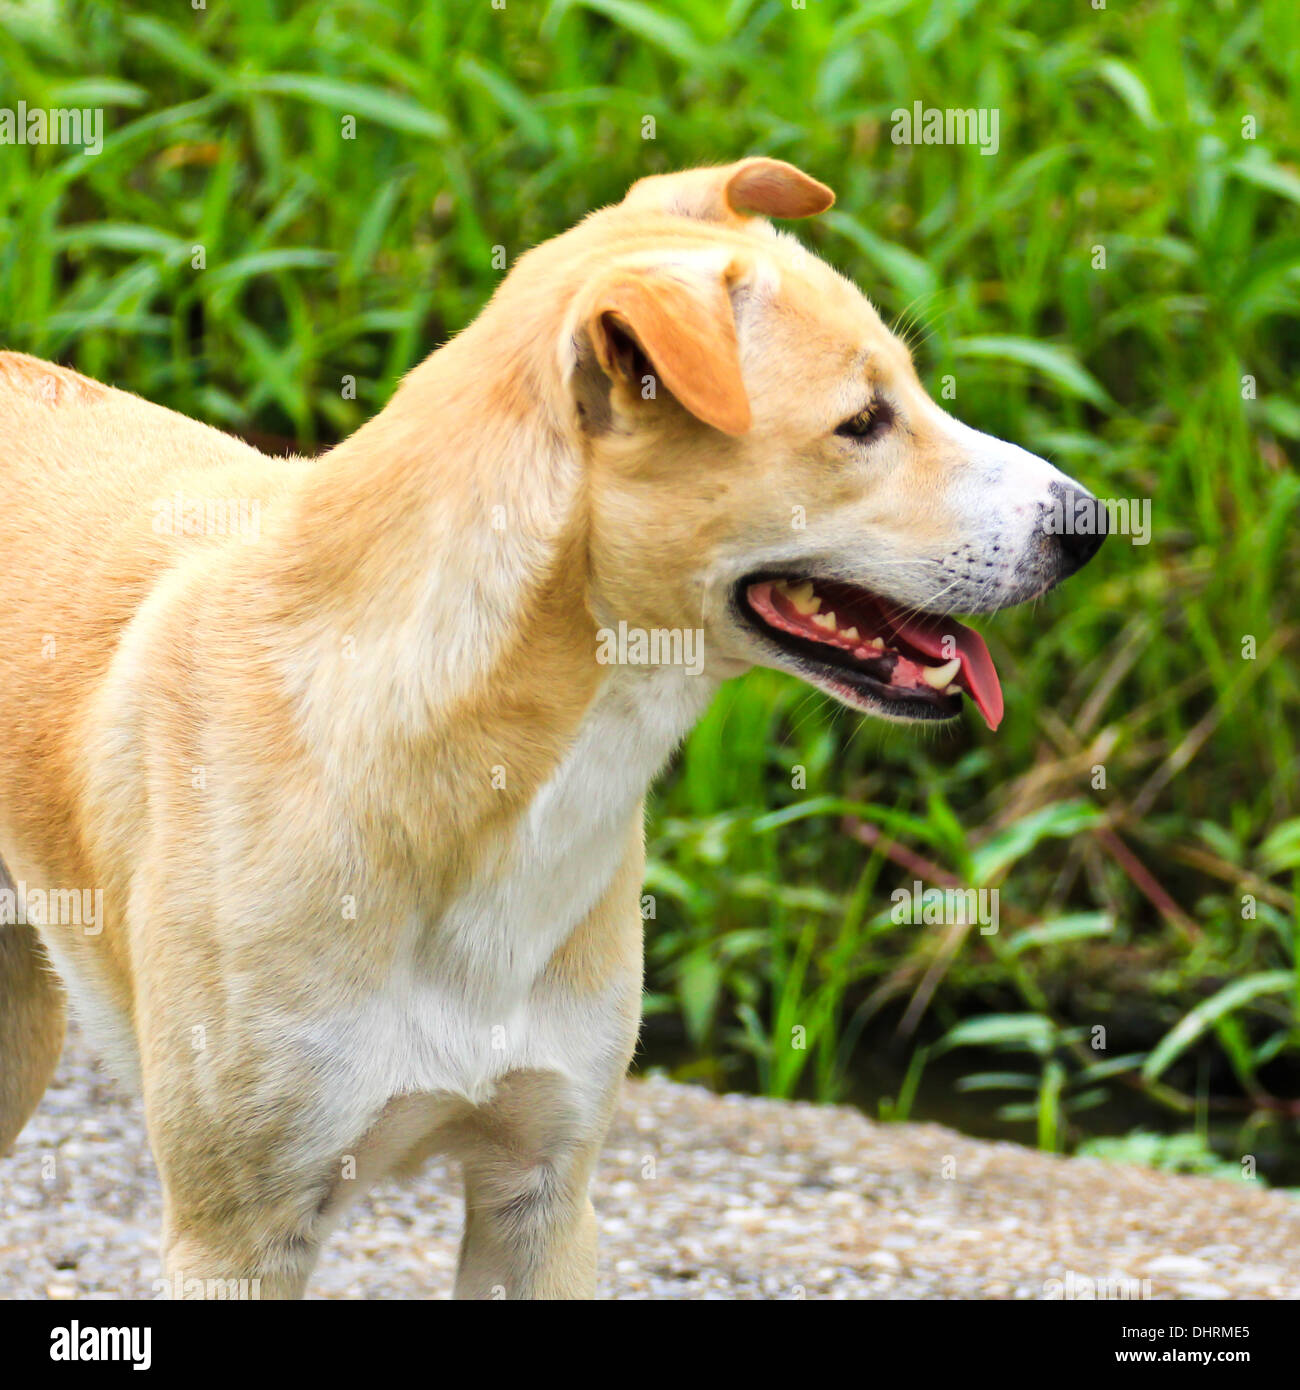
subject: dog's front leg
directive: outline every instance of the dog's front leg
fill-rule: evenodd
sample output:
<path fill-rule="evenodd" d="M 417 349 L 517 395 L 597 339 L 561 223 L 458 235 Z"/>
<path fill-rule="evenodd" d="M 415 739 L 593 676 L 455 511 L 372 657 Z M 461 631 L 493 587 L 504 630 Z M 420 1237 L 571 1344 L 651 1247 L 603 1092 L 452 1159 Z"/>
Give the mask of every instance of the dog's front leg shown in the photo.
<path fill-rule="evenodd" d="M 355 1124 L 345 1110 L 346 1089 L 332 1091 L 321 1082 L 329 1074 L 318 1051 L 290 1042 L 308 1029 L 302 1017 L 287 1008 L 274 1013 L 262 993 L 238 988 L 232 970 L 205 969 L 202 955 L 177 948 L 137 1000 L 146 1121 L 164 1192 L 164 1273 L 157 1290 L 172 1298 L 277 1299 L 301 1297 L 329 1223 L 324 1215 L 339 1191 L 339 1155 L 354 1151 Z"/>
<path fill-rule="evenodd" d="M 300 1299 L 319 1253 L 332 1170 L 309 1154 L 314 1144 L 331 1142 L 317 1133 L 302 1101 L 306 1088 L 302 1078 L 288 1073 L 283 1088 L 230 1087 L 224 1095 L 208 1096 L 155 1074 L 146 1076 L 146 1111 L 164 1190 L 163 1256 L 165 1277 L 157 1289 L 171 1299 Z"/>
<path fill-rule="evenodd" d="M 596 1224 L 587 1188 L 599 1145 L 599 1140 L 572 1151 L 533 1157 L 513 1145 L 490 1142 L 464 1158 L 466 1215 L 455 1293 L 459 1299 L 578 1299 L 594 1297 L 596 1281 Z"/>
<path fill-rule="evenodd" d="M 551 960 L 533 1000 L 539 1025 L 550 1030 L 541 1054 L 564 1059 L 555 1067 L 515 1071 L 501 1078 L 489 1103 L 479 1108 L 456 1145 L 465 1177 L 466 1223 L 456 1284 L 457 1298 L 538 1299 L 593 1297 L 596 1284 L 596 1221 L 587 1189 L 634 1046 L 639 1026 L 642 977 L 642 919 L 634 906 L 645 866 L 638 822 L 621 867 L 603 898 Z"/>

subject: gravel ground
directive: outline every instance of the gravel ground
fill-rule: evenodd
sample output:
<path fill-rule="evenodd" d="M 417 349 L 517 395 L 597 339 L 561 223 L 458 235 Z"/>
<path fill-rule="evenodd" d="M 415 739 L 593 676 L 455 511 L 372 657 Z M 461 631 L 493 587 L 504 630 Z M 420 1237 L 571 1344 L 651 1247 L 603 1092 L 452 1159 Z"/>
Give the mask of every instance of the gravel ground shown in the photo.
<path fill-rule="evenodd" d="M 1097 1161 L 1048 1157 L 1011 1144 L 977 1141 L 935 1125 L 877 1125 L 850 1109 L 756 1100 L 655 1080 L 628 1083 L 593 1192 L 601 1228 L 601 1294 L 621 1298 L 1041 1298 L 1079 1293 L 1085 1280 L 1132 1279 L 1141 1296 L 1159 1298 L 1300 1298 L 1300 1200 L 1219 1180 L 1172 1176 Z M 158 1271 L 159 1186 L 143 1133 L 140 1107 L 108 1078 L 74 1034 L 50 1091 L 10 1157 L 0 1158 L 0 1298 L 149 1298 Z M 326 1248 L 310 1288 L 311 1297 L 446 1297 L 451 1289 L 461 1213 L 456 1173 L 438 1164 L 412 1185 L 384 1185 L 357 1206 Z"/>

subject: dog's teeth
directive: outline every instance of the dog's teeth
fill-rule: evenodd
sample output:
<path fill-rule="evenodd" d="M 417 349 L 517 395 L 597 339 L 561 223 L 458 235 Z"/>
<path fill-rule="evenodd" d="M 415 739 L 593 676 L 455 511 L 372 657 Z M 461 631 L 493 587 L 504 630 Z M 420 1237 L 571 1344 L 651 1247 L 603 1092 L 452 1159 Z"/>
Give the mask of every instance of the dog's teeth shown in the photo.
<path fill-rule="evenodd" d="M 953 677 L 957 675 L 961 668 L 961 658 L 955 658 L 941 667 L 922 667 L 922 679 L 927 685 L 936 690 L 944 690 L 952 683 Z"/>
<path fill-rule="evenodd" d="M 787 587 L 786 592 L 787 596 L 801 615 L 807 616 L 815 614 L 821 609 L 821 599 L 815 595 L 811 581 L 803 581 L 799 585 Z"/>
<path fill-rule="evenodd" d="M 823 614 L 813 614 L 812 621 L 816 624 L 829 632 L 833 632 L 837 630 L 836 616 L 833 611 Z"/>
<path fill-rule="evenodd" d="M 846 639 L 853 641 L 858 641 L 860 635 L 856 627 L 850 627 L 846 629 L 840 629 L 840 635 Z"/>
<path fill-rule="evenodd" d="M 942 693 L 947 696 L 957 695 L 961 693 L 960 687 L 953 685 L 949 685 Z"/>
<path fill-rule="evenodd" d="M 883 639 L 877 637 L 872 639 L 869 644 L 873 648 L 879 650 L 883 649 L 885 645 Z"/>

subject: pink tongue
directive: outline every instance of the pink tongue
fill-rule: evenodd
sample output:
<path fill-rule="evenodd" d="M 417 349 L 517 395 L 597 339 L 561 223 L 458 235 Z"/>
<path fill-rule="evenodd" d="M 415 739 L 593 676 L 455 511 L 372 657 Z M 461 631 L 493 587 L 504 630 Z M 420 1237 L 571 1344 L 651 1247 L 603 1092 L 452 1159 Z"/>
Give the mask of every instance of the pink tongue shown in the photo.
<path fill-rule="evenodd" d="M 882 602 L 885 615 L 895 633 L 922 654 L 941 662 L 951 660 L 954 653 L 960 658 L 966 688 L 992 731 L 997 729 L 1004 713 L 1004 700 L 994 663 L 983 639 L 977 632 L 954 621 L 926 614 L 904 615 L 902 611 Z"/>

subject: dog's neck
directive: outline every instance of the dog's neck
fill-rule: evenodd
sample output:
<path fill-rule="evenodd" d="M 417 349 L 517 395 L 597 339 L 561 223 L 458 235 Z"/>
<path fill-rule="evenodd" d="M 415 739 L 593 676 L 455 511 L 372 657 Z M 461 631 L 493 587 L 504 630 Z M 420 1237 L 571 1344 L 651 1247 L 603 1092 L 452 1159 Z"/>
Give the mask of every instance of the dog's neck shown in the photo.
<path fill-rule="evenodd" d="M 364 789 L 385 817 L 407 821 L 413 841 L 432 833 L 430 818 L 449 809 L 468 837 L 522 816 L 598 723 L 601 746 L 618 749 L 637 798 L 709 701 L 713 682 L 680 669 L 602 665 L 588 576 L 586 472 L 574 431 L 559 417 L 566 404 L 536 362 L 536 349 L 492 338 L 502 370 L 489 380 L 470 369 L 486 359 L 479 336 L 503 329 L 486 316 L 410 374 L 389 406 L 313 469 L 301 494 L 279 586 L 289 610 L 312 615 L 298 623 L 292 681 L 311 745 L 324 751 L 338 782 Z M 295 591 L 306 588 L 313 602 L 294 602 Z"/>

